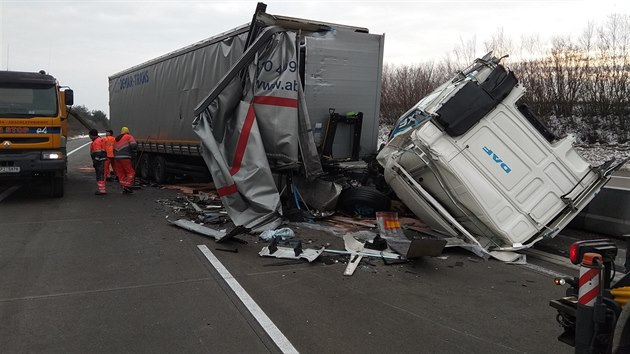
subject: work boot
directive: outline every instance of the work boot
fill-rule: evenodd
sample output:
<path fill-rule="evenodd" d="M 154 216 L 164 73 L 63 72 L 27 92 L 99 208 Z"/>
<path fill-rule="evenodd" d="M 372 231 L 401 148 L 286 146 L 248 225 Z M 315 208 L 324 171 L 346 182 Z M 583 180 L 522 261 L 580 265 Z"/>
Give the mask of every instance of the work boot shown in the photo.
<path fill-rule="evenodd" d="M 133 190 L 127 187 L 123 187 L 122 192 L 124 194 L 133 194 Z"/>
<path fill-rule="evenodd" d="M 104 195 L 108 194 L 105 192 L 97 191 L 93 194 L 98 195 Z"/>

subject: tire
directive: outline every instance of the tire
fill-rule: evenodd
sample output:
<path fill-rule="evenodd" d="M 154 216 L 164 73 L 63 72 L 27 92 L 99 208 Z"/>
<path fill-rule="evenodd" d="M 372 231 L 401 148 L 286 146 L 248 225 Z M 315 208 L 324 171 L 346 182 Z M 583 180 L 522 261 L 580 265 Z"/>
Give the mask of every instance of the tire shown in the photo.
<path fill-rule="evenodd" d="M 55 198 L 60 198 L 64 196 L 65 188 L 65 177 L 63 176 L 54 176 L 50 178 L 50 188 L 51 196 Z"/>
<path fill-rule="evenodd" d="M 139 159 L 138 164 L 137 172 L 138 176 L 144 179 L 149 180 L 153 179 L 152 169 L 151 167 L 152 161 L 151 155 L 147 153 L 142 153 L 142 154 Z"/>
<path fill-rule="evenodd" d="M 157 155 L 153 159 L 151 166 L 152 175 L 156 183 L 161 184 L 167 184 L 173 182 L 173 176 L 167 172 L 166 160 L 163 156 Z"/>
<path fill-rule="evenodd" d="M 386 195 L 373 188 L 365 187 L 357 187 L 355 188 L 349 188 L 342 191 L 339 197 L 337 209 L 350 213 L 368 217 L 374 216 L 377 211 L 389 211 L 391 207 L 391 199 Z"/>

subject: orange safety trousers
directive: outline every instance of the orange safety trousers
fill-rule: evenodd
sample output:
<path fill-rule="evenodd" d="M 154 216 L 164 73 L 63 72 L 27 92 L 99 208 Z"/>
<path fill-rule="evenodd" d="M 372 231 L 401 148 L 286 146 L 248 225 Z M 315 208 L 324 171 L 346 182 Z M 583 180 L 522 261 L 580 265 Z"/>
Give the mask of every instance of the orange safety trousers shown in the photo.
<path fill-rule="evenodd" d="M 116 175 L 115 163 L 115 159 L 109 157 L 104 160 L 104 172 L 106 179 L 110 174 L 111 172 L 109 171 L 113 171 Z M 110 168 L 111 165 L 111 170 Z"/>
<path fill-rule="evenodd" d="M 135 176 L 135 171 L 133 167 L 131 159 L 116 159 L 114 165 L 115 172 L 118 178 L 121 188 L 131 188 L 134 182 Z"/>

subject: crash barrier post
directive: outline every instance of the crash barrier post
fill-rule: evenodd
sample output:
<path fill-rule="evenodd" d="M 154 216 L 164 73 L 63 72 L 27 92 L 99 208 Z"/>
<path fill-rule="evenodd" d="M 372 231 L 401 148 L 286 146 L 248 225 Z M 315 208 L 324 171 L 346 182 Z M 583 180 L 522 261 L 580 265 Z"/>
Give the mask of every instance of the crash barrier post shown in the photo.
<path fill-rule="evenodd" d="M 600 294 L 602 264 L 602 256 L 596 253 L 585 253 L 581 262 L 578 285 L 578 303 L 576 313 L 575 342 L 575 353 L 580 354 L 593 353 L 593 341 L 595 340 L 594 331 L 595 323 L 594 319 L 595 305 Z"/>

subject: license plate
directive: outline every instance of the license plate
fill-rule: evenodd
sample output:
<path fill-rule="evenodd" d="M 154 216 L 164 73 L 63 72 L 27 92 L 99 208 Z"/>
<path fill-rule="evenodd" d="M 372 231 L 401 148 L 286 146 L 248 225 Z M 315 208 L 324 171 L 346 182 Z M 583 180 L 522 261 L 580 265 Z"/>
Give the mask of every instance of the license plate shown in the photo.
<path fill-rule="evenodd" d="M 11 166 L 9 167 L 0 167 L 0 173 L 19 173 L 20 171 L 20 167 L 18 166 Z"/>

